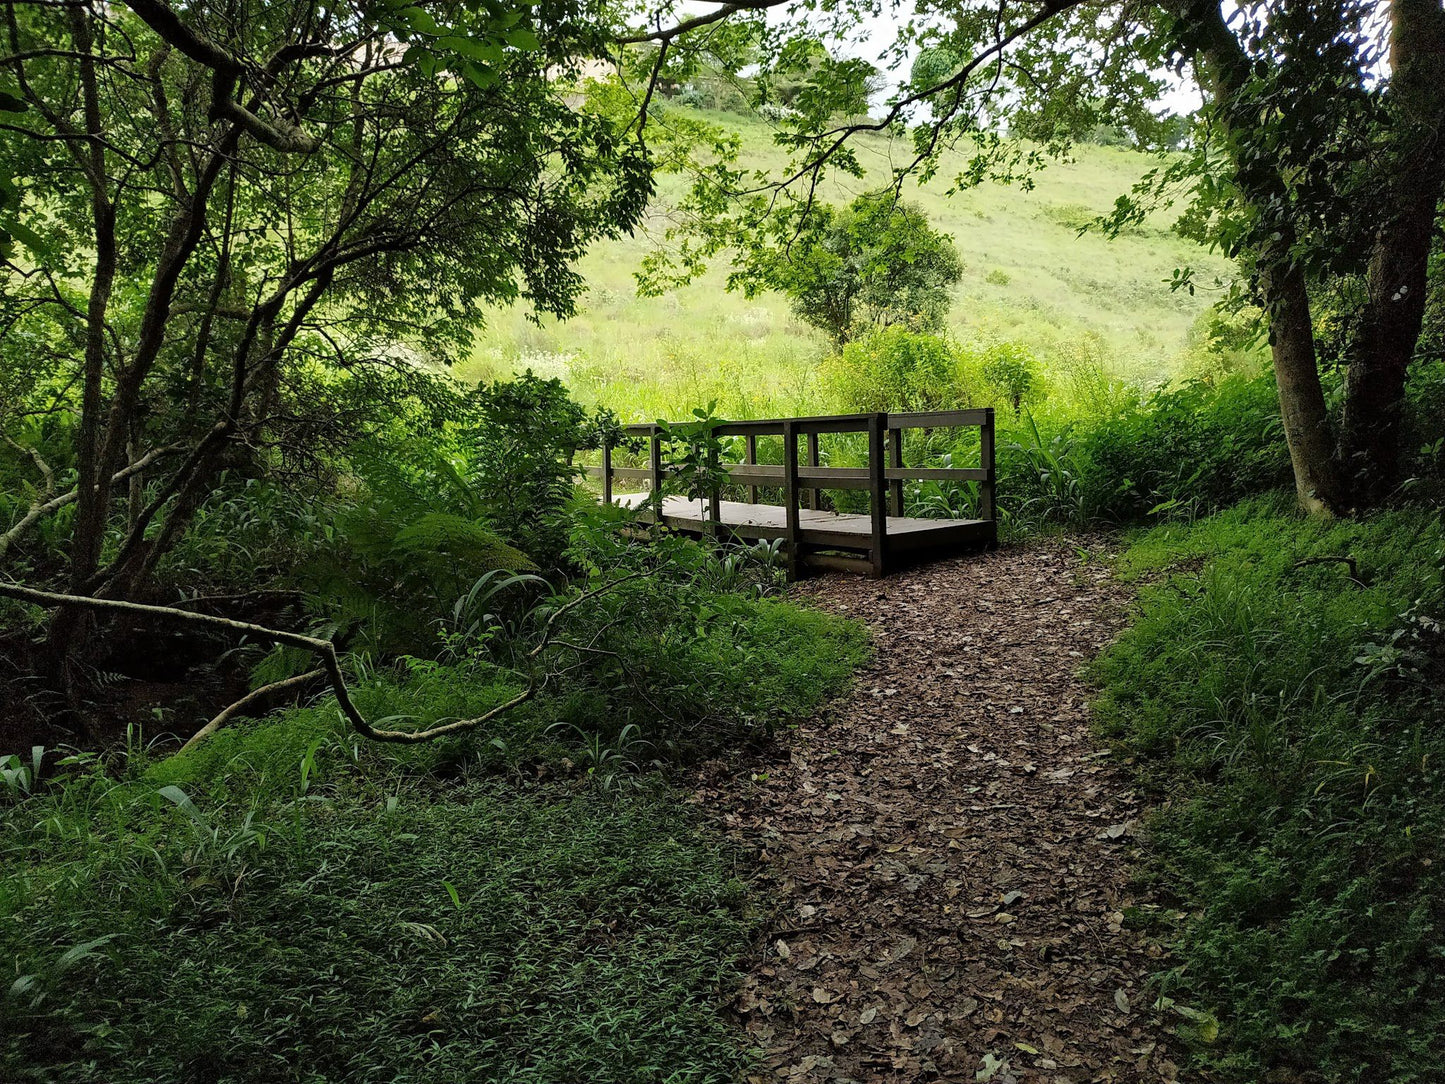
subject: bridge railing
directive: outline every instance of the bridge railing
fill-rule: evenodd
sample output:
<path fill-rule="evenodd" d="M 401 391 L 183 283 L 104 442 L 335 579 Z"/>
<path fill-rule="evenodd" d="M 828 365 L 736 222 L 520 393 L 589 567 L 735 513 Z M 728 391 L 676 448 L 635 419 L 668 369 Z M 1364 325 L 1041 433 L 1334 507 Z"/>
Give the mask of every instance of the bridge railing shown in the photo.
<path fill-rule="evenodd" d="M 976 482 L 979 488 L 979 521 L 995 521 L 995 427 L 992 407 L 961 410 L 899 413 L 872 413 L 724 422 L 712 430 L 719 437 L 742 438 L 744 445 L 742 463 L 719 464 L 731 484 L 744 487 L 748 503 L 758 504 L 760 486 L 781 489 L 786 526 L 784 536 L 795 551 L 800 532 L 800 512 L 805 495 L 811 508 L 818 509 L 821 490 L 867 490 L 870 497 L 871 534 L 870 549 L 874 565 L 880 565 L 887 538 L 887 515 L 903 516 L 905 481 Z M 612 502 L 617 481 L 645 482 L 653 493 L 660 492 L 667 478 L 662 446 L 669 440 L 667 429 L 654 423 L 624 427 L 628 437 L 647 441 L 647 467 L 614 466 L 612 444 L 603 445 L 601 466 L 587 467 L 588 473 L 600 478 L 604 502 Z M 975 428 L 979 430 L 979 465 L 975 467 L 909 467 L 904 465 L 906 431 L 944 429 Z M 867 434 L 867 459 L 864 467 L 832 467 L 820 463 L 820 438 L 829 434 Z M 780 437 L 783 449 L 782 464 L 758 463 L 759 437 Z M 721 490 L 715 489 L 708 495 L 709 517 L 714 524 L 720 523 Z M 805 450 L 800 456 L 799 437 L 804 438 Z"/>

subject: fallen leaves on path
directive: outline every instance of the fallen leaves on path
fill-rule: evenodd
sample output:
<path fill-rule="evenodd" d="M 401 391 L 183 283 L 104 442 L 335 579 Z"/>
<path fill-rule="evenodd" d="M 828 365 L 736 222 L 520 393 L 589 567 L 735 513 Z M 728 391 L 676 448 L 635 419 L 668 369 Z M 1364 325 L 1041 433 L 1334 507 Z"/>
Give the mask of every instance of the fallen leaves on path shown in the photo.
<path fill-rule="evenodd" d="M 840 575 L 806 582 L 795 590 L 805 601 L 867 621 L 878 649 L 850 697 L 753 762 L 715 760 L 706 767 L 696 796 L 757 859 L 754 892 L 777 916 L 733 1007 L 763 1055 L 756 1082 L 994 1081 L 1000 1084 L 1173 1081 L 1179 1077 L 1143 983 L 1160 965 L 1158 948 L 1124 926 L 1128 859 L 1140 810 L 1125 778 L 1089 731 L 1086 688 L 1076 673 L 1118 630 L 1127 597 L 1101 564 L 1083 562 L 1071 544 L 1052 542 L 934 563 L 878 582 Z"/>

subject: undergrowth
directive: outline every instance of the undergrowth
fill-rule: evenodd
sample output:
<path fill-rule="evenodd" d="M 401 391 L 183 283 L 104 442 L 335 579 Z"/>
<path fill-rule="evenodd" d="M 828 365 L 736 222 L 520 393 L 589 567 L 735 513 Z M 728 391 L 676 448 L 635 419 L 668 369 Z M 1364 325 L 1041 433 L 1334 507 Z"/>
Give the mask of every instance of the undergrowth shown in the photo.
<path fill-rule="evenodd" d="M 303 784 L 300 769 L 243 802 L 215 805 L 136 782 L 90 796 L 91 829 L 44 806 L 16 809 L 7 817 L 6 874 L 0 899 L 18 983 L 4 1002 L 0 1076 L 13 1081 L 531 1081 L 732 1080 L 744 1057 L 717 1007 L 729 994 L 735 955 L 746 945 L 751 923 L 731 856 L 663 791 L 614 795 L 562 785 L 517 788 L 498 781 L 468 780 L 444 787 L 426 776 Z"/>
<path fill-rule="evenodd" d="M 693 543 L 663 536 L 651 548 L 629 547 L 621 524 L 592 524 L 573 539 L 575 567 L 621 584 L 568 611 L 542 693 L 478 729 L 416 747 L 368 743 L 347 727 L 329 694 L 261 719 L 234 723 L 183 754 L 152 762 L 138 746 L 126 756 L 0 763 L 0 957 L 13 963 L 8 988 L 0 987 L 0 1079 L 29 1082 L 488 1081 L 733 1081 L 748 1057 L 722 1013 L 754 924 L 730 853 L 667 785 L 667 768 L 714 749 L 761 739 L 840 690 L 867 648 L 861 625 L 776 600 L 751 561 L 720 559 Z M 516 695 L 524 683 L 514 659 L 557 600 L 510 613 L 459 605 L 443 628 L 437 657 L 347 658 L 357 705 L 370 718 L 400 729 L 481 714 Z"/>
<path fill-rule="evenodd" d="M 1365 520 L 1327 523 L 1297 518 L 1281 500 L 1256 499 L 1196 524 L 1159 527 L 1140 538 L 1121 560 L 1126 575 L 1148 578 L 1137 621 L 1095 667 L 1104 690 L 1097 711 L 1105 731 L 1132 754 L 1161 804 L 1152 826 L 1151 876 L 1161 892 L 1176 896 L 1183 917 L 1174 942 L 1180 965 L 1164 977 L 1162 995 L 1210 1004 L 1222 1026 L 1218 1044 L 1198 1043 L 1199 1058 L 1237 1080 L 1436 1081 L 1445 1077 L 1445 706 L 1444 529 L 1436 511 L 1402 510 Z"/>

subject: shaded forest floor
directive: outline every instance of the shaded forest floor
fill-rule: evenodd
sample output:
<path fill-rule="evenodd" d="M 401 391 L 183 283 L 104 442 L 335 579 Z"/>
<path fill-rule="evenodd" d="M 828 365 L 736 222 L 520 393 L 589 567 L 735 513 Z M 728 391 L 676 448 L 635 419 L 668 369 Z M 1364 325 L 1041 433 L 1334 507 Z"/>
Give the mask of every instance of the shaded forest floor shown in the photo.
<path fill-rule="evenodd" d="M 866 620 L 878 649 L 850 698 L 801 726 L 784 750 L 750 763 L 710 762 L 696 797 L 760 863 L 754 894 L 777 912 L 734 1007 L 764 1059 L 752 1080 L 837 1081 L 993 1080 L 998 1082 L 1173 1081 L 1179 1076 L 1144 982 L 1161 967 L 1160 950 L 1125 919 L 1133 901 L 1126 868 L 1141 810 L 1125 776 L 1091 733 L 1081 666 L 1108 642 L 1125 618 L 1128 596 L 1088 547 L 1108 544 L 1094 538 L 1077 544 L 1056 540 L 933 564 L 881 581 L 835 576 L 804 583 L 796 593 L 820 606 Z"/>

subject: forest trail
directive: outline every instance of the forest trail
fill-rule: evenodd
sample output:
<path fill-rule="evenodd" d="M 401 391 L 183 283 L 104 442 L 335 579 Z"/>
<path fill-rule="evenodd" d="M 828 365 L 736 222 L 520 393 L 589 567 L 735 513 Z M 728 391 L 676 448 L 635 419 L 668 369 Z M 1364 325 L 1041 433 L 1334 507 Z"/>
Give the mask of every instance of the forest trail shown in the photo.
<path fill-rule="evenodd" d="M 1126 867 L 1140 809 L 1126 778 L 1091 733 L 1080 667 L 1114 636 L 1125 616 L 1128 597 L 1097 558 L 1085 560 L 1071 542 L 1049 541 L 927 565 L 880 581 L 836 575 L 803 583 L 796 595 L 832 611 L 863 617 L 873 629 L 877 655 L 859 675 L 854 694 L 751 763 L 709 763 L 697 798 L 759 862 L 753 891 L 777 914 L 734 1006 L 763 1059 L 751 1082 L 995 1081 L 999 1084 L 1172 1081 L 1178 1077 L 1161 1025 L 1151 1018 L 1144 981 L 1160 967 L 1157 948 L 1121 924 L 1131 898 Z"/>

